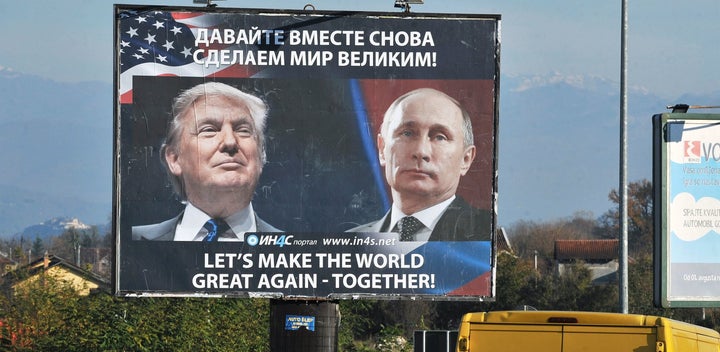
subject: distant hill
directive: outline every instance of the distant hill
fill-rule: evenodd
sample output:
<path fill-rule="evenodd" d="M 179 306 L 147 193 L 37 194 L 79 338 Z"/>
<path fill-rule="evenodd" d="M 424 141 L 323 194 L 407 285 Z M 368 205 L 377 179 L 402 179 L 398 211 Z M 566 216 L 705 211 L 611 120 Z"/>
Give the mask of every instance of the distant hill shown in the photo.
<path fill-rule="evenodd" d="M 111 213 L 112 135 L 113 118 L 112 107 L 113 88 L 111 84 L 93 82 L 79 83 L 60 83 L 29 75 L 19 74 L 5 69 L 0 71 L 0 127 L 0 208 L 0 237 L 7 237 L 20 231 L 30 224 L 36 224 L 53 217 L 74 216 L 93 224 L 107 223 Z"/>
<path fill-rule="evenodd" d="M 503 77 L 501 81 L 499 168 L 499 219 L 501 226 L 517 220 L 540 220 L 567 217 L 578 211 L 591 212 L 596 218 L 612 206 L 607 197 L 611 189 L 617 189 L 619 182 L 620 111 L 619 84 L 599 77 L 573 76 L 550 74 L 541 76 Z M 665 111 L 664 107 L 670 103 L 639 89 L 634 89 L 629 93 L 628 136 L 628 177 L 630 181 L 651 177 L 651 115 Z"/>
<path fill-rule="evenodd" d="M 27 226 L 44 223 L 48 219 L 56 218 L 65 219 L 77 217 L 93 225 L 97 225 L 109 223 L 110 217 L 110 200 L 104 201 L 92 201 L 76 197 L 72 195 L 67 196 L 44 194 L 15 188 L 10 186 L 0 185 L 0 233 L 0 238 L 8 238 L 23 232 Z"/>
<path fill-rule="evenodd" d="M 552 75 L 501 76 L 499 155 L 499 224 L 504 227 L 517 220 L 544 220 L 570 216 L 577 211 L 588 211 L 598 216 L 610 208 L 607 194 L 618 185 L 619 144 L 619 88 L 617 82 L 597 77 Z M 23 231 L 27 226 L 57 217 L 75 217 L 93 225 L 109 223 L 112 208 L 113 88 L 111 84 L 94 82 L 63 83 L 0 69 L 0 160 L 0 237 L 6 238 Z M 629 92 L 628 163 L 628 180 L 651 179 L 651 115 L 666 111 L 665 106 L 678 103 L 717 105 L 718 92 L 682 97 L 674 101 L 663 100 L 646 89 L 634 88 Z"/>
<path fill-rule="evenodd" d="M 502 75 L 500 103 L 499 170 L 499 223 L 502 227 L 518 220 L 546 220 L 571 216 L 578 211 L 589 212 L 598 217 L 614 206 L 608 199 L 608 192 L 619 187 L 620 129 L 620 110 L 619 83 L 599 77 L 579 76 L 566 76 L 554 73 L 545 75 L 511 77 Z M 652 115 L 669 111 L 665 107 L 679 103 L 705 105 L 719 105 L 720 92 L 709 92 L 703 95 L 686 95 L 670 101 L 659 97 L 644 87 L 628 87 L 627 178 L 629 182 L 652 178 Z M 690 111 L 697 113 L 720 113 L 717 109 L 706 111 Z"/>
<path fill-rule="evenodd" d="M 23 239 L 26 241 L 34 241 L 36 237 L 44 240 L 61 235 L 65 230 L 74 229 L 80 231 L 90 231 L 93 226 L 85 224 L 76 218 L 65 218 L 54 218 L 44 221 L 41 223 L 29 226 L 13 236 L 14 239 Z M 97 228 L 99 234 L 104 234 L 107 230 L 107 226 L 102 226 Z"/>

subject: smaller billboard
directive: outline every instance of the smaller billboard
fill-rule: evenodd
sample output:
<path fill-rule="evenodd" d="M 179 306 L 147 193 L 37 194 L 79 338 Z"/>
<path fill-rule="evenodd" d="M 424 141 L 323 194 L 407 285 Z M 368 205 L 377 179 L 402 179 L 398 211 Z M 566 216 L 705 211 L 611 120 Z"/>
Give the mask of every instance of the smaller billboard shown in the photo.
<path fill-rule="evenodd" d="M 701 307 L 720 306 L 720 114 L 699 114 L 667 113 L 654 115 L 654 150 L 655 220 L 655 303 L 664 307 Z"/>

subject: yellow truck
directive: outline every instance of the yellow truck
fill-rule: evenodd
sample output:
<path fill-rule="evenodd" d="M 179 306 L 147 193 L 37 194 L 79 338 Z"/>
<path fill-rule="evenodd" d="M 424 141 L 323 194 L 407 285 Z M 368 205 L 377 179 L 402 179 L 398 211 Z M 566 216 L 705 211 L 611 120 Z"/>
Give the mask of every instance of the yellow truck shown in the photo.
<path fill-rule="evenodd" d="M 612 313 L 553 311 L 498 311 L 483 313 L 468 313 L 463 316 L 458 333 L 456 352 L 511 352 L 516 351 L 551 352 L 720 352 L 720 334 L 715 330 L 666 318 L 654 316 Z"/>

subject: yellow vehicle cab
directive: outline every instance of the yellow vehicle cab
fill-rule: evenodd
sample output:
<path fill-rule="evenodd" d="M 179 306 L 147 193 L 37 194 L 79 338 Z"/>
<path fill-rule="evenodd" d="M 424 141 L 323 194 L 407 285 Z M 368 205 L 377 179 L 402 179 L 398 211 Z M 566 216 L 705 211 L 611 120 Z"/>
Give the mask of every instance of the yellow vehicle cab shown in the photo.
<path fill-rule="evenodd" d="M 483 313 L 468 313 L 464 315 L 458 332 L 456 352 L 469 352 L 529 351 L 538 352 L 660 352 L 720 352 L 720 334 L 715 330 L 666 318 L 655 316 L 613 313 L 554 311 L 498 311 Z"/>

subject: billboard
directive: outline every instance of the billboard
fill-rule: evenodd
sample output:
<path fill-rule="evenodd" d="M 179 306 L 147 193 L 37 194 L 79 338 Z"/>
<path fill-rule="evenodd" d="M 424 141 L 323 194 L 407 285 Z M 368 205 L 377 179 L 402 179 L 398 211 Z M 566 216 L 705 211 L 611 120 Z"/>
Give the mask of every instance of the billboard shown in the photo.
<path fill-rule="evenodd" d="M 499 15 L 446 15 L 161 7 L 117 5 L 115 9 L 116 98 L 115 125 L 114 230 L 116 238 L 115 294 L 126 296 L 225 296 L 291 298 L 409 297 L 456 300 L 492 299 L 494 290 L 494 234 L 496 229 L 499 44 Z M 405 222 L 402 215 L 414 215 L 420 223 Z M 404 239 L 408 229 L 418 231 Z"/>
<path fill-rule="evenodd" d="M 720 114 L 708 114 L 666 113 L 654 115 L 654 153 L 655 217 L 654 221 L 655 235 L 655 303 L 664 307 L 708 307 L 720 305 Z"/>

